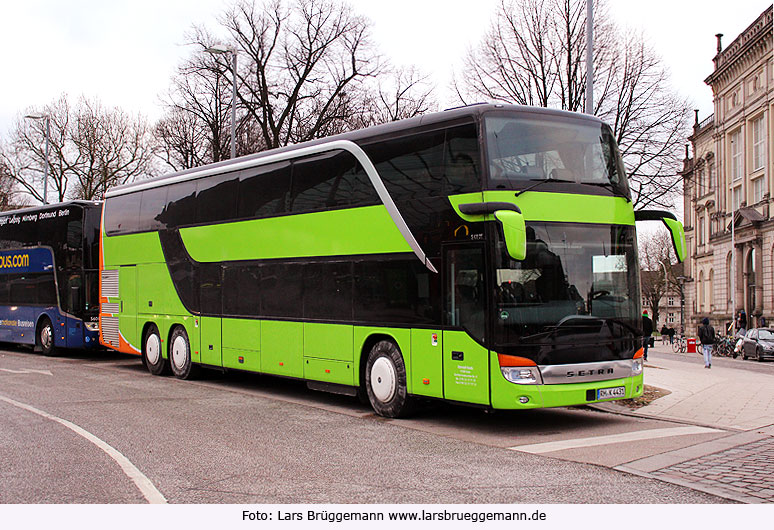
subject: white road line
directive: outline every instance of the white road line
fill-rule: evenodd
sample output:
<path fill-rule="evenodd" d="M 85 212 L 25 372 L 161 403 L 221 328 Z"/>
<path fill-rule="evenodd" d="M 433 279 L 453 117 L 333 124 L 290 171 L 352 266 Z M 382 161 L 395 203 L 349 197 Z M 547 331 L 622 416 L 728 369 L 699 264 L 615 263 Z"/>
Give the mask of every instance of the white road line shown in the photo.
<path fill-rule="evenodd" d="M 84 429 L 73 423 L 28 405 L 0 395 L 0 400 L 48 419 L 59 423 L 91 442 L 102 450 L 115 461 L 116 461 L 126 475 L 132 480 L 149 503 L 154 504 L 166 504 L 167 500 L 155 487 L 149 479 L 120 452 L 104 441 Z"/>
<path fill-rule="evenodd" d="M 510 450 L 538 454 L 563 450 L 604 445 L 677 436 L 718 432 L 726 432 L 721 430 L 697 426 L 654 429 L 623 433 L 612 435 L 574 439 L 509 447 Z"/>
<path fill-rule="evenodd" d="M 37 374 L 53 376 L 51 372 L 46 370 L 26 369 L 20 370 L 16 370 L 4 368 L 0 368 L 0 372 L 1 371 L 14 374 L 24 374 L 37 373 Z"/>

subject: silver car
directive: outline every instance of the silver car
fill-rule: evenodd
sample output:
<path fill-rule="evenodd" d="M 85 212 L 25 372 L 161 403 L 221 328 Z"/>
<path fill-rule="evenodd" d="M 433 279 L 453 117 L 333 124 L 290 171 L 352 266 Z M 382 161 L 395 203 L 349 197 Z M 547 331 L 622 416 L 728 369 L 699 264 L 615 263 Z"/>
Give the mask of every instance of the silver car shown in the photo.
<path fill-rule="evenodd" d="M 754 328 L 747 331 L 742 346 L 742 355 L 743 359 L 754 358 L 759 361 L 767 359 L 774 359 L 774 328 Z"/>

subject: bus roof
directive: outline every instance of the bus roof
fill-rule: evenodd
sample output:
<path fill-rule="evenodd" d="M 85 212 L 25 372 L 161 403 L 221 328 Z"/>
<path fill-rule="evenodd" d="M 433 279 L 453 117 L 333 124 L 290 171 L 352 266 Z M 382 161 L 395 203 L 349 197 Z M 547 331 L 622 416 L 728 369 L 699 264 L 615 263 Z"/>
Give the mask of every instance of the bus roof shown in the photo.
<path fill-rule="evenodd" d="M 5 211 L 0 212 L 0 218 L 11 215 L 24 215 L 32 213 L 73 206 L 86 207 L 94 207 L 102 205 L 101 201 L 72 200 L 65 202 L 34 206 Z"/>
<path fill-rule="evenodd" d="M 494 103 L 480 103 L 455 108 L 406 119 L 373 126 L 344 133 L 248 155 L 232 160 L 228 160 L 171 173 L 158 177 L 112 188 L 105 194 L 106 198 L 133 192 L 135 188 L 146 189 L 164 185 L 170 180 L 174 183 L 189 179 L 180 177 L 188 176 L 192 179 L 198 178 L 203 173 L 211 174 L 215 169 L 217 173 L 227 173 L 236 162 L 243 163 L 282 153 L 288 153 L 306 147 L 339 140 L 356 141 L 382 136 L 417 128 L 458 121 L 468 118 L 474 119 L 487 112 L 498 111 L 512 112 L 522 114 L 539 114 L 557 117 L 587 120 L 602 123 L 600 119 L 594 116 L 572 112 L 532 106 L 513 105 Z"/>

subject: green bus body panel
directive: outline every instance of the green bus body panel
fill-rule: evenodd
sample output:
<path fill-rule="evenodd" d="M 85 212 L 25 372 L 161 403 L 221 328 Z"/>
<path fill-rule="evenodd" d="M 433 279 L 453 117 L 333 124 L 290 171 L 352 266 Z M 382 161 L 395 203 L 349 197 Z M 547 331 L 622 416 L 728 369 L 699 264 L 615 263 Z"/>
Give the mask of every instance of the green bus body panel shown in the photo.
<path fill-rule="evenodd" d="M 320 323 L 304 323 L 304 357 L 353 362 L 353 326 L 349 325 L 326 324 Z"/>
<path fill-rule="evenodd" d="M 260 371 L 261 365 L 261 321 L 252 319 L 238 319 L 222 318 L 223 367 L 253 371 Z"/>
<path fill-rule="evenodd" d="M 104 263 L 104 268 L 108 269 L 123 265 L 135 265 L 143 263 L 165 263 L 165 261 L 158 234 L 157 232 L 147 232 L 149 233 L 131 234 L 109 237 L 102 236 Z"/>
<path fill-rule="evenodd" d="M 443 331 L 443 360 L 444 398 L 451 400 L 479 404 L 489 404 L 489 351 L 477 343 L 465 331 Z M 461 355 L 463 359 L 457 360 L 452 357 Z"/>
<path fill-rule="evenodd" d="M 384 206 L 366 207 L 286 216 L 206 226 L 184 228 L 180 230 L 181 237 L 191 257 L 198 262 L 213 262 L 281 258 L 412 252 L 410 248 L 391 219 Z"/>
<path fill-rule="evenodd" d="M 483 196 L 484 202 L 508 202 L 517 205 L 522 211 L 525 221 L 568 222 L 631 225 L 635 225 L 633 206 L 626 199 L 619 197 L 551 193 L 530 191 L 516 197 L 514 191 L 497 191 L 484 191 Z M 449 197 L 450 200 L 458 215 L 465 220 L 471 222 L 490 221 L 495 220 L 493 215 L 464 215 L 459 210 L 459 204 L 480 202 L 481 193 L 472 193 Z"/>
<path fill-rule="evenodd" d="M 179 301 L 166 264 L 162 263 L 137 265 L 139 281 L 138 313 L 143 314 L 186 314 L 187 312 Z"/>
<path fill-rule="evenodd" d="M 304 379 L 351 386 L 354 385 L 354 362 L 338 361 L 324 359 L 304 358 Z"/>
<path fill-rule="evenodd" d="M 414 394 L 437 398 L 443 398 L 443 339 L 441 330 L 411 329 L 411 357 L 409 370 L 409 378 Z"/>
<path fill-rule="evenodd" d="M 133 346 L 140 348 L 140 339 L 138 335 L 137 302 L 137 266 L 122 266 L 119 270 L 119 289 L 120 299 L 119 328 L 124 340 Z"/>
<path fill-rule="evenodd" d="M 303 323 L 298 322 L 270 321 L 261 321 L 261 371 L 265 373 L 300 378 L 304 377 L 303 355 L 304 335 Z"/>
<path fill-rule="evenodd" d="M 222 355 L 222 319 L 218 317 L 200 317 L 200 323 L 201 345 L 201 363 L 221 367 L 223 362 Z"/>

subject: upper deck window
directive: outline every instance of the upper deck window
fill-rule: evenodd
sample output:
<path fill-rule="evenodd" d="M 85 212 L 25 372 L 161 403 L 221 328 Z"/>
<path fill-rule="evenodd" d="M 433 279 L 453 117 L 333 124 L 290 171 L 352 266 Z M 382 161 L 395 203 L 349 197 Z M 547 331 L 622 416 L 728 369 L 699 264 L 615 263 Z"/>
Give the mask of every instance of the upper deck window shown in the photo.
<path fill-rule="evenodd" d="M 537 181 L 550 180 L 567 183 L 582 184 L 610 187 L 618 194 L 630 196 L 621 158 L 611 131 L 606 125 L 578 119 L 520 117 L 495 115 L 486 118 L 486 123 L 490 184 L 493 188 L 522 189 Z"/>

